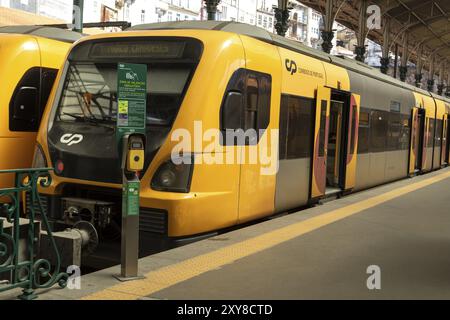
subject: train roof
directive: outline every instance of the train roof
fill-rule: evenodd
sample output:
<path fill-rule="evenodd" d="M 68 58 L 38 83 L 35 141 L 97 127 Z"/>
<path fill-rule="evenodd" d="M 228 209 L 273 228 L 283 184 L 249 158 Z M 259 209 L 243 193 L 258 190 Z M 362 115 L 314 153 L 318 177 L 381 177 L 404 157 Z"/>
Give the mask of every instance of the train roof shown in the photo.
<path fill-rule="evenodd" d="M 176 30 L 183 29 L 214 30 L 229 32 L 244 35 L 281 47 L 304 54 L 341 67 L 396 86 L 404 88 L 429 96 L 432 94 L 427 91 L 408 84 L 391 77 L 380 72 L 379 69 L 371 67 L 361 62 L 342 56 L 334 56 L 304 45 L 299 42 L 271 33 L 264 29 L 247 24 L 228 21 L 178 21 L 176 22 L 167 22 L 137 25 L 127 29 L 127 31 L 140 30 L 168 30 L 172 29 Z M 450 102 L 450 99 L 433 94 L 437 98 Z"/>
<path fill-rule="evenodd" d="M 17 34 L 27 35 L 31 35 L 45 38 L 64 42 L 73 43 L 81 38 L 82 36 L 81 34 L 73 31 L 57 28 L 45 26 L 21 25 L 16 26 L 8 26 L 0 27 L 0 33 Z"/>

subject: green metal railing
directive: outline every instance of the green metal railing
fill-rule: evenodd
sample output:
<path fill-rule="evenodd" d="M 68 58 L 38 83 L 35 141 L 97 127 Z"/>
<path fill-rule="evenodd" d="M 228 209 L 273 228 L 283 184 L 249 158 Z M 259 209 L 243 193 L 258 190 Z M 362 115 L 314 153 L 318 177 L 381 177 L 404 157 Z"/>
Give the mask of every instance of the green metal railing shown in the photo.
<path fill-rule="evenodd" d="M 15 188 L 0 189 L 0 280 L 6 275 L 9 280 L 0 281 L 0 292 L 23 287 L 23 291 L 19 298 L 25 300 L 31 300 L 36 298 L 35 289 L 49 288 L 58 283 L 61 288 L 67 286 L 68 274 L 60 271 L 61 261 L 60 255 L 38 193 L 38 186 L 47 187 L 51 184 L 50 168 L 40 168 L 36 169 L 6 170 L 0 170 L 0 174 L 15 174 Z M 47 260 L 37 258 L 36 247 L 39 241 L 39 231 L 35 228 L 37 211 L 40 213 L 39 220 L 47 231 L 56 259 L 52 271 L 52 264 Z M 21 199 L 26 193 L 29 198 L 27 215 L 21 217 Z M 24 224 L 26 228 L 26 239 L 21 241 L 21 228 Z M 12 225 L 10 233 L 6 232 L 4 227 L 5 221 Z M 28 220 L 22 220 L 22 226 L 20 218 L 25 218 Z"/>

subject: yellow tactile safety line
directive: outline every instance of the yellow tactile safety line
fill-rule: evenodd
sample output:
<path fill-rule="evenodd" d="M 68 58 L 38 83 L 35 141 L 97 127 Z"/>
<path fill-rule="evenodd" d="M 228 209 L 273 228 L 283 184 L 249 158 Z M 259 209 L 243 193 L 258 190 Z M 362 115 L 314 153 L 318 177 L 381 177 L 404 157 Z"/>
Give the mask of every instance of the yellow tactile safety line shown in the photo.
<path fill-rule="evenodd" d="M 82 298 L 84 300 L 129 300 L 147 296 L 204 273 L 221 267 L 242 258 L 262 251 L 299 236 L 355 214 L 390 200 L 440 181 L 450 177 L 450 171 L 436 176 L 358 202 L 285 227 L 280 228 L 264 234 L 202 255 L 149 272 L 145 275 L 145 279 L 121 283 Z"/>

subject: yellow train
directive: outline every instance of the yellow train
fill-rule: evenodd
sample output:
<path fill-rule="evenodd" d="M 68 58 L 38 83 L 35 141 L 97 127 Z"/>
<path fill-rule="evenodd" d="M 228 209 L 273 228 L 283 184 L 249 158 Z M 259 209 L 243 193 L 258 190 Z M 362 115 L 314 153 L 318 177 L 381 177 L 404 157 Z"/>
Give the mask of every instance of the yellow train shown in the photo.
<path fill-rule="evenodd" d="M 1 89 L 0 102 L 0 170 L 26 168 L 31 167 L 37 133 L 42 115 L 59 69 L 64 61 L 72 43 L 79 39 L 81 35 L 74 32 L 48 27 L 26 26 L 13 26 L 9 27 L 0 27 L 0 85 Z M 13 175 L 0 175 L 0 188 L 13 187 Z"/>
<path fill-rule="evenodd" d="M 120 223 L 121 172 L 114 127 L 117 114 L 117 64 L 123 62 L 147 64 L 148 68 L 147 130 L 145 169 L 142 178 L 140 221 L 141 239 L 150 234 L 175 239 L 194 236 L 303 206 L 333 194 L 347 193 L 446 166 L 449 160 L 448 131 L 449 100 L 393 79 L 366 65 L 341 57 L 331 56 L 257 28 L 239 23 L 210 21 L 165 23 L 136 26 L 124 32 L 86 37 L 74 45 L 57 80 L 57 89 L 52 92 L 39 133 L 34 165 L 55 167 L 51 187 L 40 191 L 56 230 L 81 220 L 91 221 L 103 234 Z M 191 139 L 181 157 L 194 158 L 194 163 L 174 163 L 173 152 L 179 146 L 181 133 L 201 134 L 211 129 L 224 133 L 239 129 L 255 129 L 259 134 L 242 142 L 227 136 L 221 140 L 219 149 L 208 149 L 212 139 Z M 275 160 L 276 171 L 267 172 L 275 164 L 270 161 L 241 161 L 250 158 L 256 150 Z M 240 160 L 223 163 L 205 160 L 207 156 L 220 158 L 230 156 Z"/>

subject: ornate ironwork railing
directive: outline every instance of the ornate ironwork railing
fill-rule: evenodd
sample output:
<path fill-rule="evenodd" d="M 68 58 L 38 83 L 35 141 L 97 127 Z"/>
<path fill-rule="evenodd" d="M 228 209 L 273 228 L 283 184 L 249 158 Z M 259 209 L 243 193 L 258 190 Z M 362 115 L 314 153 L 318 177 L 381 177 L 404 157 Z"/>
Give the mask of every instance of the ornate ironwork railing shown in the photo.
<path fill-rule="evenodd" d="M 58 283 L 61 288 L 67 286 L 68 274 L 60 271 L 61 261 L 60 255 L 38 193 L 38 186 L 47 187 L 51 184 L 50 168 L 41 168 L 37 169 L 0 170 L 0 174 L 15 174 L 15 188 L 0 189 L 0 279 L 6 276 L 7 280 L 0 281 L 0 292 L 21 287 L 23 291 L 19 298 L 25 300 L 30 300 L 36 298 L 35 289 L 49 288 Z M 37 212 L 41 212 L 39 219 L 47 231 L 51 246 L 55 253 L 56 260 L 53 265 L 47 260 L 38 258 L 36 247 L 39 241 L 39 234 L 40 230 L 36 230 Z M 27 192 L 30 200 L 27 209 L 27 215 L 21 217 L 21 199 Z M 24 225 L 26 230 L 25 239 L 21 239 L 21 234 Z M 10 225 L 10 233 L 5 230 L 5 222 Z"/>

